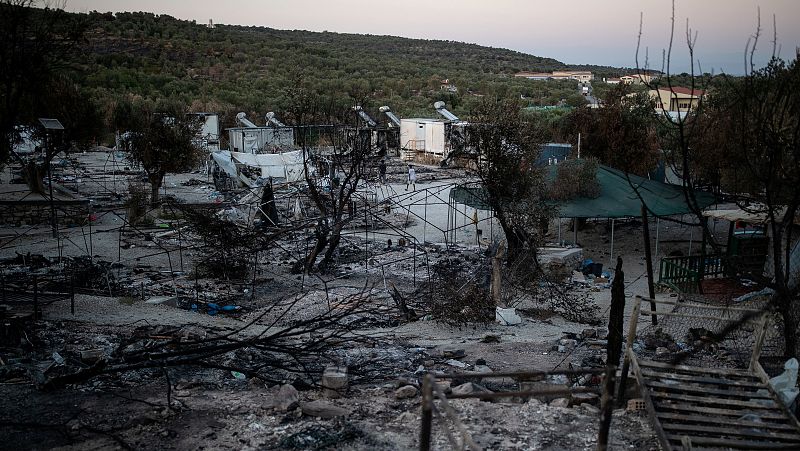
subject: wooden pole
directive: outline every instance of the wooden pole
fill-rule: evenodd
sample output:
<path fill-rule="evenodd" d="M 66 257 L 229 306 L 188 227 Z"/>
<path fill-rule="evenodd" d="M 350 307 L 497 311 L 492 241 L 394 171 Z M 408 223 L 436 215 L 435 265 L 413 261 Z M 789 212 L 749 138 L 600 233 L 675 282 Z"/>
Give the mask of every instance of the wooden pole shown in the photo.
<path fill-rule="evenodd" d="M 757 324 L 755 332 L 755 340 L 748 369 L 754 371 L 759 360 L 766 334 L 767 315 L 763 313 Z"/>
<path fill-rule="evenodd" d="M 573 245 L 577 246 L 578 244 L 578 218 L 573 218 L 573 226 L 574 232 L 573 241 Z"/>
<path fill-rule="evenodd" d="M 496 252 L 492 259 L 492 267 L 491 290 L 492 296 L 495 306 L 504 307 L 501 297 L 502 273 L 501 271 L 502 267 L 502 260 L 505 253 L 505 241 L 501 241 L 499 244 Z"/>
<path fill-rule="evenodd" d="M 648 292 L 650 300 L 655 298 L 654 281 L 653 267 L 650 241 L 649 224 L 647 210 L 646 206 L 642 205 L 641 209 L 641 213 L 643 225 L 643 230 L 645 253 L 647 277 L 648 281 Z M 652 324 L 657 326 L 657 319 L 654 313 L 651 317 Z M 656 311 L 656 307 L 654 303 L 651 303 L 652 311 Z"/>
<path fill-rule="evenodd" d="M 624 284 L 624 273 L 622 267 L 622 259 L 618 257 L 611 289 L 611 309 L 608 327 L 607 363 L 601 399 L 601 415 L 597 447 L 597 451 L 606 451 L 608 446 L 608 440 L 614 404 L 614 392 L 616 371 L 618 366 L 622 350 L 622 341 L 625 303 Z"/>
<path fill-rule="evenodd" d="M 617 407 L 621 407 L 624 400 L 624 394 L 627 381 L 627 377 L 631 362 L 631 358 L 633 350 L 632 347 L 636 336 L 636 332 L 638 324 L 641 305 L 641 296 L 636 296 L 633 309 L 629 321 L 629 328 L 626 340 L 626 350 L 620 375 L 620 381 L 618 387 L 616 398 L 617 403 Z"/>

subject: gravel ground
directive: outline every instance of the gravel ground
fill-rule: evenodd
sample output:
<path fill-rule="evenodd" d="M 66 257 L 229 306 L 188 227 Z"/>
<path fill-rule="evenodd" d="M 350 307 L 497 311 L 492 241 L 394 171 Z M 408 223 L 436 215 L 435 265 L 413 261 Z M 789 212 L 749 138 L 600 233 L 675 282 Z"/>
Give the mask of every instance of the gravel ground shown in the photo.
<path fill-rule="evenodd" d="M 587 326 L 556 317 L 523 316 L 522 324 L 510 327 L 493 324 L 455 329 L 429 319 L 402 323 L 389 293 L 392 283 L 417 302 L 410 293 L 427 279 L 427 264 L 458 256 L 467 265 L 479 265 L 486 242 L 477 243 L 471 208 L 457 214 L 456 247 L 446 250 L 443 230 L 448 225 L 447 194 L 455 173 L 420 167 L 416 192 L 405 191 L 403 164 L 390 166 L 390 184 L 377 192 L 379 200 L 392 193 L 394 224 L 408 223 L 405 232 L 428 244 L 423 248 L 399 247 L 391 229 L 352 232 L 345 237 L 340 265 L 324 279 L 291 274 L 293 252 L 306 244 L 299 238 L 258 256 L 261 269 L 254 292 L 251 283 L 195 278 L 191 268 L 205 251 L 176 236 L 155 237 L 166 229 L 157 226 L 139 231 L 121 230 L 124 208 L 100 215 L 89 233 L 88 226 L 61 230 L 59 241 L 52 240 L 49 227 L 0 227 L 0 259 L 28 253 L 51 257 L 92 255 L 98 260 L 121 263 L 134 295 L 144 285 L 148 297 L 178 293 L 184 299 L 233 303 L 243 308 L 234 314 L 213 316 L 172 306 L 145 303 L 137 296 L 112 297 L 77 294 L 75 316 L 70 313 L 69 302 L 58 302 L 44 308 L 43 330 L 64 330 L 63 342 L 76 349 L 97 337 L 111 340 L 125 336 L 141 325 L 191 327 L 212 334 L 237 331 L 248 321 L 264 314 L 263 320 L 242 332 L 241 337 L 261 333 L 268 323 L 279 327 L 318 314 L 352 294 L 364 291 L 375 312 L 366 331 L 390 344 L 389 348 L 368 351 L 386 356 L 378 368 L 384 380 L 354 385 L 343 399 L 328 400 L 351 411 L 346 420 L 324 420 L 303 415 L 301 410 L 275 411 L 273 402 L 277 389 L 254 380 L 242 381 L 222 370 L 173 370 L 170 385 L 174 410 L 165 409 L 167 386 L 162 372 L 143 373 L 126 378 L 101 379 L 97 384 L 71 386 L 55 393 L 42 393 L 23 383 L 0 385 L 0 393 L 12 408 L 0 414 L 0 421 L 20 425 L 0 428 L 0 437 L 12 448 L 106 449 L 127 446 L 136 449 L 287 449 L 310 448 L 336 439 L 328 449 L 413 449 L 418 446 L 419 395 L 406 399 L 395 399 L 396 379 L 412 377 L 421 364 L 426 371 L 452 372 L 461 368 L 445 365 L 442 351 L 464 351 L 460 359 L 468 370 L 484 364 L 493 370 L 544 369 L 579 364 L 602 353 L 582 345 L 559 353 L 553 346 L 566 333 L 580 334 Z M 488 449 L 589 449 L 594 447 L 598 416 L 591 407 L 559 408 L 538 402 L 512 403 L 454 400 L 453 405 L 477 442 Z M 613 255 L 623 257 L 627 296 L 647 294 L 641 227 L 636 221 L 615 222 Z M 614 419 L 613 449 L 658 449 L 651 429 L 641 414 L 619 412 Z M 123 187 L 124 176 L 108 177 L 101 168 L 124 164 L 101 152 L 77 155 L 97 188 L 94 193 L 85 184 L 81 194 L 96 198 L 99 212 L 105 190 Z M 212 202 L 217 197 L 205 174 L 168 175 L 165 192 L 188 202 Z M 578 234 L 584 257 L 602 262 L 607 271 L 611 266 L 611 229 L 606 221 L 597 221 Z M 662 222 L 658 230 L 652 223 L 651 237 L 660 236 L 659 256 L 677 250 L 688 251 L 688 242 L 698 231 Z M 593 284 L 569 288 L 595 302 L 605 324 L 610 304 L 610 289 Z M 450 449 L 439 422 L 435 428 L 435 449 Z M 478 211 L 484 239 L 499 228 Z M 320 391 L 313 389 L 300 392 L 301 403 L 323 398 Z M 288 316 L 273 304 L 298 301 Z M 554 222 L 548 240 L 558 241 L 558 226 Z M 370 240 L 366 265 L 362 256 L 365 238 Z M 293 203 L 291 194 L 281 195 L 281 205 Z M 562 238 L 571 237 L 564 222 Z M 31 428 L 34 423 L 45 423 L 47 427 Z M 390 236 L 394 243 L 390 249 L 385 244 Z"/>

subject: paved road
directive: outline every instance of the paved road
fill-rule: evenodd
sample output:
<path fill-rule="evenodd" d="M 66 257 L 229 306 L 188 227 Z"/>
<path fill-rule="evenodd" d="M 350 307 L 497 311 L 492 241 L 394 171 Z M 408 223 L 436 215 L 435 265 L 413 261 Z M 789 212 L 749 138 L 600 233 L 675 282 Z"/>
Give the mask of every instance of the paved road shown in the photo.
<path fill-rule="evenodd" d="M 593 89 L 590 83 L 586 83 L 586 87 L 587 85 L 589 89 L 589 94 L 585 97 L 588 103 L 591 104 L 597 104 L 598 100 L 592 95 L 593 91 Z M 583 94 L 583 85 L 579 85 L 579 93 Z"/>

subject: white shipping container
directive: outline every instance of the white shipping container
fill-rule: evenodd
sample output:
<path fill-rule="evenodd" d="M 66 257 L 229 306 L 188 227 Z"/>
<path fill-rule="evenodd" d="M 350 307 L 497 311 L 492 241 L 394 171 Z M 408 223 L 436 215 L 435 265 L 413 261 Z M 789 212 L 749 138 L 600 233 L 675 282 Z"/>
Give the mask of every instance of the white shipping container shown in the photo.
<path fill-rule="evenodd" d="M 242 127 L 228 129 L 230 150 L 235 152 L 252 153 L 269 153 L 274 150 L 279 150 L 294 146 L 294 138 L 293 129 L 289 127 L 264 127 L 248 128 Z"/>
<path fill-rule="evenodd" d="M 413 118 L 411 119 L 401 119 L 400 132 L 400 145 L 405 150 L 411 150 L 422 151 L 444 157 L 446 153 L 445 122 L 440 120 L 434 119 Z"/>

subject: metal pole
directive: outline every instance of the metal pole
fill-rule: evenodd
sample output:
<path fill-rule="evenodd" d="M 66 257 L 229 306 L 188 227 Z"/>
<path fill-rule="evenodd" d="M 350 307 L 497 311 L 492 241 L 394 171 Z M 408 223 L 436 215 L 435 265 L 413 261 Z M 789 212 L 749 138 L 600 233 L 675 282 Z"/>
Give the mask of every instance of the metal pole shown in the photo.
<path fill-rule="evenodd" d="M 91 210 L 90 208 L 88 217 L 89 233 L 89 251 L 90 261 L 93 262 L 93 242 L 92 235 L 93 237 L 92 224 L 92 215 Z"/>
<path fill-rule="evenodd" d="M 34 315 L 34 320 L 40 319 L 39 313 L 38 290 L 38 277 L 34 275 L 33 280 L 33 293 Z"/>
<path fill-rule="evenodd" d="M 645 252 L 646 265 L 648 289 L 649 298 L 654 300 L 655 296 L 653 267 L 651 251 L 649 224 L 647 209 L 643 204 L 641 210 L 641 214 L 643 226 L 643 233 Z M 654 313 L 651 317 L 652 324 L 657 326 L 657 318 Z M 651 310 L 655 312 L 656 310 L 656 305 L 651 300 Z"/>
<path fill-rule="evenodd" d="M 74 315 L 75 313 L 75 299 L 74 278 L 74 272 L 71 272 L 70 277 L 70 290 L 71 310 L 71 314 Z"/>
<path fill-rule="evenodd" d="M 416 287 L 416 250 L 417 244 L 413 242 L 413 286 Z"/>
<path fill-rule="evenodd" d="M 702 282 L 705 278 L 706 266 L 706 259 L 707 255 L 706 251 L 707 235 L 706 229 L 707 228 L 703 227 L 702 234 L 701 255 L 700 262 L 698 268 L 698 292 L 703 295 Z"/>
<path fill-rule="evenodd" d="M 614 238 L 615 220 L 613 217 L 611 220 L 611 242 L 610 261 L 613 262 L 614 260 Z"/>
<path fill-rule="evenodd" d="M 563 245 L 562 240 L 562 233 L 561 235 L 562 229 L 562 222 L 560 216 L 558 219 L 557 217 L 558 223 L 558 242 L 559 246 L 562 246 Z"/>
<path fill-rule="evenodd" d="M 118 262 L 122 263 L 121 262 L 121 242 L 122 236 L 127 218 L 123 221 L 123 222 L 119 230 L 118 241 Z"/>
<path fill-rule="evenodd" d="M 574 234 L 574 238 L 573 243 L 576 247 L 577 246 L 578 240 L 578 218 L 572 218 L 573 224 Z"/>
<path fill-rule="evenodd" d="M 57 238 L 58 235 L 57 222 L 54 204 L 52 175 L 51 166 L 48 156 L 49 158 L 50 147 L 52 143 L 48 143 L 46 150 L 45 161 L 47 165 L 47 172 L 48 176 L 51 218 L 52 234 L 53 238 Z M 39 171 L 34 170 L 35 173 Z M 46 138 L 45 138 L 47 143 L 47 136 Z"/>
<path fill-rule="evenodd" d="M 659 241 L 660 223 L 660 219 L 658 216 L 656 219 L 657 228 L 656 226 L 656 233 L 655 254 L 655 258 L 658 259 L 659 253 Z"/>
<path fill-rule="evenodd" d="M 448 239 L 448 235 L 450 227 L 451 221 L 450 217 L 451 215 L 451 206 L 452 200 L 448 198 L 447 209 L 447 224 L 445 232 L 444 230 L 446 248 L 447 247 L 449 247 Z"/>
<path fill-rule="evenodd" d="M 426 236 L 427 216 L 427 212 L 428 196 L 429 192 L 427 187 L 425 190 L 425 197 L 423 223 L 423 243 L 427 242 L 426 241 Z"/>
<path fill-rule="evenodd" d="M 116 155 L 113 150 L 111 153 L 113 158 L 112 183 L 113 189 L 115 194 L 118 194 L 118 192 L 116 184 L 116 172 L 117 168 Z"/>
<path fill-rule="evenodd" d="M 182 236 L 180 223 L 178 223 L 178 230 L 179 252 L 181 272 L 184 272 L 184 266 L 182 242 Z"/>

